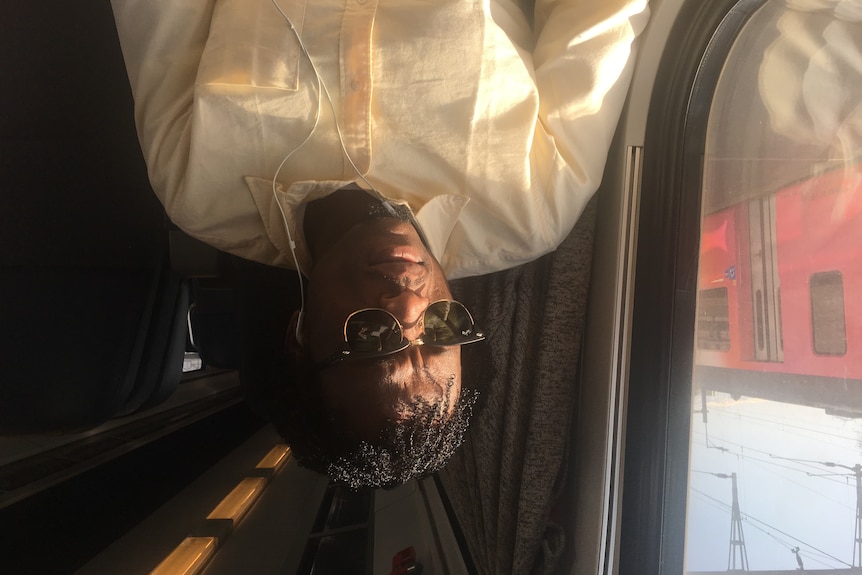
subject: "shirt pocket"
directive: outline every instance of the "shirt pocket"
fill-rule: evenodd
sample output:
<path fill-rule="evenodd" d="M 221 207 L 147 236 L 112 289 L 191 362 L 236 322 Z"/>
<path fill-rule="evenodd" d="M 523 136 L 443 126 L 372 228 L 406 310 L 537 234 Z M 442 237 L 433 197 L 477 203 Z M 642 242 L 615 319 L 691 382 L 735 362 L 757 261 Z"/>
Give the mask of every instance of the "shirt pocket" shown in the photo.
<path fill-rule="evenodd" d="M 297 35 L 301 35 L 305 16 L 307 0 L 279 0 L 278 4 L 284 15 L 270 1 L 220 0 L 216 5 L 206 46 L 199 67 L 196 81 L 197 85 L 240 85 L 296 91 L 298 87 L 300 62 L 302 51 Z M 296 32 L 291 29 L 291 23 Z"/>

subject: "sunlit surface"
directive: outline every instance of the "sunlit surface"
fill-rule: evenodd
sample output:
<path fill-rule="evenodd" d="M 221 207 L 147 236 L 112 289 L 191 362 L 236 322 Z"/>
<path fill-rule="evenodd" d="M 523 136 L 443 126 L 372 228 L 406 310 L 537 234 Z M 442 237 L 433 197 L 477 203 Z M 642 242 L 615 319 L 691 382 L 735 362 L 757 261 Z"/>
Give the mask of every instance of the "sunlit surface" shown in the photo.
<path fill-rule="evenodd" d="M 255 474 L 263 472 L 263 476 L 245 477 L 224 497 L 207 517 L 205 521 L 180 543 L 161 564 L 150 575 L 194 575 L 203 571 L 210 560 L 214 558 L 218 549 L 222 547 L 270 484 L 273 477 L 283 469 L 290 455 L 290 448 L 283 444 L 277 444 L 268 451 L 255 467 Z"/>
<path fill-rule="evenodd" d="M 784 1 L 767 2 L 744 26 L 726 60 L 710 111 L 703 179 L 703 215 L 700 251 L 686 551 L 688 572 L 844 569 L 862 565 L 862 346 L 862 3 L 796 0 L 790 9 Z"/>
<path fill-rule="evenodd" d="M 219 504 L 207 517 L 207 519 L 229 519 L 236 523 L 241 520 L 261 494 L 266 485 L 265 479 L 258 477 L 247 477 L 242 480 Z"/>
<path fill-rule="evenodd" d="M 289 458 L 290 452 L 290 447 L 284 444 L 280 444 L 273 447 L 261 461 L 256 466 L 257 469 L 272 469 L 276 471 L 279 471 Z"/>
<path fill-rule="evenodd" d="M 216 551 L 217 543 L 214 537 L 188 537 L 161 563 L 149 575 L 194 575 L 201 572 Z"/>

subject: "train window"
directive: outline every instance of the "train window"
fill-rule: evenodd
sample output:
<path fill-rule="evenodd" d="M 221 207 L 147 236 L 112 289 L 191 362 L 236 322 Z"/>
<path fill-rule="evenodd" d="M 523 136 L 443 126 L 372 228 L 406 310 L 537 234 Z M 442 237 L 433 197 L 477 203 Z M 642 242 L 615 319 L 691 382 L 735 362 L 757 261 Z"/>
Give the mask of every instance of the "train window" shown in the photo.
<path fill-rule="evenodd" d="M 862 565 L 862 471 L 858 440 L 862 424 L 862 360 L 846 353 L 862 334 L 862 307 L 843 296 L 862 290 L 862 146 L 862 12 L 847 13 L 839 2 L 773 0 L 762 3 L 739 28 L 726 53 L 708 53 L 703 60 L 721 59 L 704 133 L 701 191 L 701 224 L 694 357 L 690 392 L 693 408 L 690 436 L 685 562 L 687 572 L 758 570 L 834 569 Z"/>
<path fill-rule="evenodd" d="M 682 0 L 655 75 L 645 133 L 626 411 L 624 480 L 619 562 L 619 575 L 673 575 L 755 570 L 777 572 L 862 568 L 862 349 L 862 281 L 862 10 L 857 0 Z"/>
<path fill-rule="evenodd" d="M 810 279 L 810 292 L 812 331 L 814 351 L 818 354 L 837 355 L 844 355 L 847 350 L 843 278 L 841 271 L 814 273 Z"/>
<path fill-rule="evenodd" d="M 725 287 L 702 290 L 698 293 L 700 304 L 698 308 L 697 327 L 697 349 L 728 351 L 730 346 L 728 291 Z"/>

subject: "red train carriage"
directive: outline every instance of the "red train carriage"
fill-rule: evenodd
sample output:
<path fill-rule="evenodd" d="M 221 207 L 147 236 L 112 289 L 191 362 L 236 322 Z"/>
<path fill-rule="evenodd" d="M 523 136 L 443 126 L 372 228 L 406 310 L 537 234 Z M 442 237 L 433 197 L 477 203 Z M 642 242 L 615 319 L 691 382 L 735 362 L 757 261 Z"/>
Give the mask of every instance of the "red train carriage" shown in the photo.
<path fill-rule="evenodd" d="M 791 397 L 808 404 L 862 414 L 862 165 L 830 172 L 786 187 L 771 195 L 753 199 L 705 216 L 702 226 L 697 335 L 696 340 L 696 383 L 705 388 L 786 401 Z"/>

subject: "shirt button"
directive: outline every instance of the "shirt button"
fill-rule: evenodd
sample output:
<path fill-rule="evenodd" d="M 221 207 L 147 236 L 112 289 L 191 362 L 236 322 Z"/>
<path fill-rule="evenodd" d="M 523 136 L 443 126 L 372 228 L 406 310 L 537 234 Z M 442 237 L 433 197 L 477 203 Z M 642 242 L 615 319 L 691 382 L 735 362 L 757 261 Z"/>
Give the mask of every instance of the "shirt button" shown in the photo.
<path fill-rule="evenodd" d="M 365 5 L 367 2 L 367 0 L 357 0 L 357 2 L 361 5 Z"/>
<path fill-rule="evenodd" d="M 350 86 L 353 91 L 358 91 L 361 89 L 362 85 L 360 81 L 358 80 L 352 80 Z M 363 4 L 364 0 L 357 0 Z"/>

